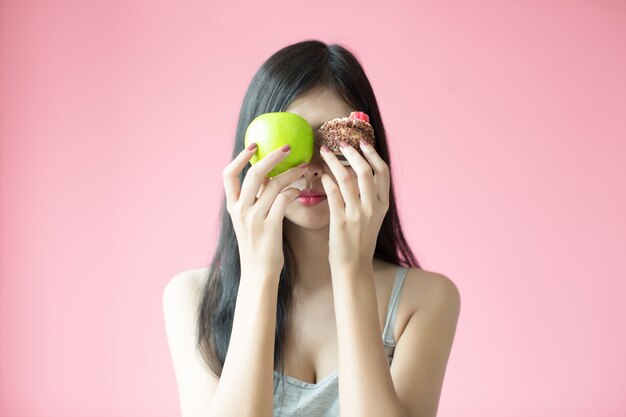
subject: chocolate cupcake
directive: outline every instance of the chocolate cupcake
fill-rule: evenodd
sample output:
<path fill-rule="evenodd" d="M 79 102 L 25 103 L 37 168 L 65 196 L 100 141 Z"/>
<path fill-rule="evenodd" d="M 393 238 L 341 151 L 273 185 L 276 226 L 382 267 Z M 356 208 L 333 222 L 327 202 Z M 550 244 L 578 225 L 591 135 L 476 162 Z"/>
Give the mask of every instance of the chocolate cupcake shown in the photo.
<path fill-rule="evenodd" d="M 336 118 L 325 123 L 318 129 L 318 133 L 320 140 L 320 145 L 325 145 L 334 153 L 343 165 L 351 165 L 340 150 L 340 142 L 344 141 L 356 149 L 365 158 L 360 148 L 359 141 L 361 139 L 373 146 L 375 145 L 374 129 L 369 123 L 369 118 L 367 114 L 358 111 L 351 113 L 349 117 L 340 118 Z"/>

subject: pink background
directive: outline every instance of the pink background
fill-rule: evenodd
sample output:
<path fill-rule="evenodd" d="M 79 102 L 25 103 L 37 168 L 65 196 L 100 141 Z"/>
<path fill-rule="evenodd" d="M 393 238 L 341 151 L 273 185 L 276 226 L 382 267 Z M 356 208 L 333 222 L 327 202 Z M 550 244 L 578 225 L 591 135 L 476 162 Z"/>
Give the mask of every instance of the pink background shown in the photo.
<path fill-rule="evenodd" d="M 228 163 L 239 109 L 246 87 L 260 63 L 281 47 L 310 37 L 350 47 L 363 64 L 377 94 L 388 132 L 400 211 L 408 238 L 424 268 L 446 274 L 458 285 L 462 298 L 461 316 L 441 396 L 439 416 L 626 416 L 625 263 L 626 225 L 626 4 L 620 1 L 554 2 L 469 1 L 301 3 L 280 0 L 269 3 L 142 1 L 5 1 L 1 2 L 0 133 L 1 238 L 0 263 L 0 416 L 179 416 L 177 391 L 162 320 L 161 297 L 164 284 L 179 271 L 206 265 L 215 245 L 222 169 Z"/>

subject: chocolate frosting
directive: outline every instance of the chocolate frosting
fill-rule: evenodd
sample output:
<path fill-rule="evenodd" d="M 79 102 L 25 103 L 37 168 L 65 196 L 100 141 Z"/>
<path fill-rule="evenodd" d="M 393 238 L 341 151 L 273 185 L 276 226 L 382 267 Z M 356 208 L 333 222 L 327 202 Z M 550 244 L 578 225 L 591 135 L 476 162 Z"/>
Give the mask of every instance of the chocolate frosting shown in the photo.
<path fill-rule="evenodd" d="M 342 140 L 352 146 L 362 154 L 358 140 L 362 139 L 373 146 L 375 145 L 374 130 L 369 123 L 362 120 L 346 117 L 342 118 L 337 118 L 326 122 L 318 129 L 318 133 L 320 140 L 320 144 L 326 146 L 334 152 L 342 153 L 339 149 L 339 144 Z"/>

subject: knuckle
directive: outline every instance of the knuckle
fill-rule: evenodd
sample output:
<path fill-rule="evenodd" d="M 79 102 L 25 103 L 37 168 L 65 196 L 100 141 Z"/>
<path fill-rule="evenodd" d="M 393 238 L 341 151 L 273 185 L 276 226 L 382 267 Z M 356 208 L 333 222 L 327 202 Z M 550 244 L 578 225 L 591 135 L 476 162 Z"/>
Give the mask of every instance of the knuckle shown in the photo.
<path fill-rule="evenodd" d="M 333 184 L 327 188 L 327 194 L 336 195 L 340 195 L 340 191 L 338 187 L 337 186 Z"/>
<path fill-rule="evenodd" d="M 263 194 L 267 193 L 272 194 L 270 193 L 275 193 L 277 188 L 279 185 L 279 181 L 277 180 L 273 181 L 272 180 L 269 184 L 265 185 L 263 190 Z"/>
<path fill-rule="evenodd" d="M 255 181 L 260 180 L 262 180 L 262 176 L 260 172 L 259 173 L 258 168 L 256 169 L 253 167 L 249 169 L 246 175 L 251 177 L 251 179 Z"/>
<path fill-rule="evenodd" d="M 350 223 L 354 223 L 356 224 L 360 223 L 362 219 L 362 216 L 359 211 L 352 213 L 346 220 L 350 222 Z"/>
<path fill-rule="evenodd" d="M 275 177 L 270 181 L 268 182 L 267 187 L 267 188 L 276 189 L 276 187 L 280 187 L 281 188 L 283 187 L 291 181 L 287 179 L 282 174 L 280 175 Z"/>
<path fill-rule="evenodd" d="M 262 229 L 262 222 L 259 220 L 262 220 L 260 215 L 257 211 L 253 211 L 247 218 L 247 222 L 249 229 L 253 232 L 260 232 Z"/>
<path fill-rule="evenodd" d="M 276 200 L 280 202 L 280 203 L 288 201 L 287 200 L 287 196 L 285 192 L 281 192 L 277 195 Z"/>
<path fill-rule="evenodd" d="M 364 166 L 360 165 L 356 167 L 354 167 L 354 169 L 355 173 L 359 176 L 367 175 L 367 174 L 371 172 L 371 168 L 368 166 Z"/>
<path fill-rule="evenodd" d="M 249 213 L 244 213 L 240 211 L 240 215 L 241 223 L 247 228 L 249 228 L 251 226 L 252 222 L 251 223 L 252 217 L 253 216 Z"/>
<path fill-rule="evenodd" d="M 240 204 L 236 203 L 232 205 L 232 212 L 236 215 L 241 218 L 243 218 L 245 214 L 243 208 Z"/>
<path fill-rule="evenodd" d="M 343 173 L 338 176 L 338 181 L 345 183 L 350 183 L 352 179 L 351 175 L 348 173 Z"/>
<path fill-rule="evenodd" d="M 239 215 L 240 217 L 245 218 L 248 212 L 248 211 L 244 205 L 239 201 L 234 204 L 233 205 L 233 206 L 235 213 Z"/>

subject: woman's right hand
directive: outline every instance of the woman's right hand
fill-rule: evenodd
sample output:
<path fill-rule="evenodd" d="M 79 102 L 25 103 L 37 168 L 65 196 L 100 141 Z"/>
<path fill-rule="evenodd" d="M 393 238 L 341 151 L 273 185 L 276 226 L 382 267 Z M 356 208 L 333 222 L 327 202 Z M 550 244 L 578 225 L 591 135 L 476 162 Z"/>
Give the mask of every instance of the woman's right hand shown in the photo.
<path fill-rule="evenodd" d="M 284 262 L 282 234 L 282 225 L 287 206 L 299 196 L 300 189 L 294 187 L 284 188 L 304 174 L 306 170 L 306 164 L 294 167 L 274 177 L 269 181 L 266 175 L 289 154 L 290 149 L 285 152 L 278 148 L 253 165 L 247 172 L 242 185 L 239 181 L 239 175 L 256 151 L 256 147 L 251 150 L 245 149 L 222 170 L 228 211 L 232 220 L 238 243 L 241 267 L 241 277 L 279 278 Z M 260 186 L 267 183 L 259 195 Z"/>

